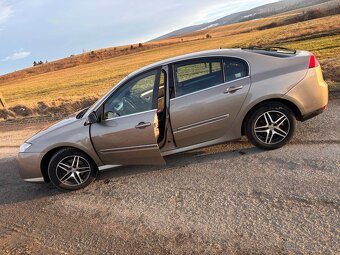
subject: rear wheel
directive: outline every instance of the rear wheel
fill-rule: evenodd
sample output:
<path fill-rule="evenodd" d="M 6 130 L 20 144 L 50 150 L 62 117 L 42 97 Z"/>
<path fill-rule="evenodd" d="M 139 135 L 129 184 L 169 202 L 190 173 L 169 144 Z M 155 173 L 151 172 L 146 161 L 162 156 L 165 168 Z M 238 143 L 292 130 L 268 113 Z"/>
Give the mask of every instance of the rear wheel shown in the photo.
<path fill-rule="evenodd" d="M 49 164 L 48 169 L 48 174 L 51 181 L 55 186 L 62 189 L 71 190 L 75 190 L 83 188 L 89 185 L 96 177 L 98 172 L 98 168 L 92 159 L 86 154 L 76 149 L 70 148 L 66 148 L 57 152 L 52 158 Z"/>
<path fill-rule="evenodd" d="M 290 141 L 295 131 L 296 120 L 294 115 L 290 108 L 283 104 L 278 102 L 271 102 L 259 106 L 255 110 L 251 112 L 246 122 L 246 134 L 250 142 L 259 148 L 268 150 L 280 148 Z"/>

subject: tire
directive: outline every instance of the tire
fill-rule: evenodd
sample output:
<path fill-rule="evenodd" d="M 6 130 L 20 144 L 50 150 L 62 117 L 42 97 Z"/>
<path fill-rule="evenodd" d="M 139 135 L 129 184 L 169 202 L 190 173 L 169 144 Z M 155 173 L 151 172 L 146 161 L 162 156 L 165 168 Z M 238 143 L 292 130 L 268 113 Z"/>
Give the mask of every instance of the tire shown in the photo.
<path fill-rule="evenodd" d="M 252 111 L 247 118 L 245 125 L 246 136 L 251 143 L 257 147 L 263 149 L 267 150 L 271 150 L 279 148 L 283 146 L 290 141 L 294 134 L 296 126 L 296 119 L 294 114 L 290 108 L 283 104 L 278 102 L 269 102 L 259 106 Z"/>
<path fill-rule="evenodd" d="M 98 172 L 98 168 L 94 161 L 85 153 L 76 149 L 70 148 L 66 148 L 60 150 L 54 154 L 49 163 L 48 168 L 48 175 L 52 184 L 61 189 L 68 190 L 76 190 L 81 189 L 87 186 L 96 179 Z"/>

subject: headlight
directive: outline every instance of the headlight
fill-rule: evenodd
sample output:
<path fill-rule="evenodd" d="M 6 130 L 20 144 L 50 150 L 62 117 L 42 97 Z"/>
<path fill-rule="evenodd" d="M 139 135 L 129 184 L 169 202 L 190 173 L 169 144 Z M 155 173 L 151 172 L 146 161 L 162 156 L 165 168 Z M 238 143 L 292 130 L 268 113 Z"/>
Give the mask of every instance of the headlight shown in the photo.
<path fill-rule="evenodd" d="M 28 143 L 25 143 L 21 145 L 19 151 L 21 153 L 25 152 L 32 144 Z"/>

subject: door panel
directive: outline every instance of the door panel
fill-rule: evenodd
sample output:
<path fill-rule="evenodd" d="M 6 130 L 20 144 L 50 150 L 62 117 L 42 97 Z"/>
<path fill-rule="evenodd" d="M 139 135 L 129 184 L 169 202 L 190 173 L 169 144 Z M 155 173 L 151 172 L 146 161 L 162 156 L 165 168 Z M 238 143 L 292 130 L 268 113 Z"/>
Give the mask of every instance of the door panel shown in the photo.
<path fill-rule="evenodd" d="M 159 132 L 158 128 L 157 109 L 148 111 L 102 121 L 102 122 L 91 125 L 91 134 L 93 145 L 104 164 L 125 165 L 149 165 L 164 164 L 165 162 L 160 152 L 157 142 Z"/>
<path fill-rule="evenodd" d="M 170 100 L 170 115 L 175 141 L 178 147 L 184 147 L 220 138 L 226 134 L 228 129 L 232 124 L 242 105 L 246 97 L 250 87 L 250 77 L 246 77 L 235 81 L 229 82 L 209 88 L 176 98 Z"/>

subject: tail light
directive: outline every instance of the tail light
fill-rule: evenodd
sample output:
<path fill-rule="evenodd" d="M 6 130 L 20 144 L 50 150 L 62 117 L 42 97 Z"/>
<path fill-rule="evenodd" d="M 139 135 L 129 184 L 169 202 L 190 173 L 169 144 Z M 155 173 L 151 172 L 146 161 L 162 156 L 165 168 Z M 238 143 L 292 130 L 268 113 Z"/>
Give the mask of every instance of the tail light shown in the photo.
<path fill-rule="evenodd" d="M 309 68 L 314 68 L 319 66 L 319 63 L 317 59 L 314 54 L 311 53 L 309 63 Z"/>

